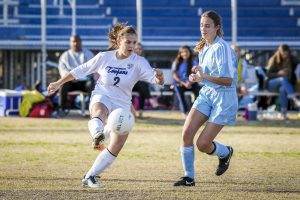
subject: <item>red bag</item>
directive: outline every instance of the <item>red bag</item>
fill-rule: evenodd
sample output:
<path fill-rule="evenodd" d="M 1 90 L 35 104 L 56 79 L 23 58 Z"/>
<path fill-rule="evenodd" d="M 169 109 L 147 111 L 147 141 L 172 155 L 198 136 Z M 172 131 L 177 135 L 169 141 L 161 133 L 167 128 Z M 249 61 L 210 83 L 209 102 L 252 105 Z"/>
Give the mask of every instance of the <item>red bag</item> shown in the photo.
<path fill-rule="evenodd" d="M 42 118 L 46 118 L 50 117 L 52 112 L 53 106 L 51 100 L 46 98 L 46 99 L 41 102 L 33 104 L 33 105 L 29 114 L 28 117 Z"/>

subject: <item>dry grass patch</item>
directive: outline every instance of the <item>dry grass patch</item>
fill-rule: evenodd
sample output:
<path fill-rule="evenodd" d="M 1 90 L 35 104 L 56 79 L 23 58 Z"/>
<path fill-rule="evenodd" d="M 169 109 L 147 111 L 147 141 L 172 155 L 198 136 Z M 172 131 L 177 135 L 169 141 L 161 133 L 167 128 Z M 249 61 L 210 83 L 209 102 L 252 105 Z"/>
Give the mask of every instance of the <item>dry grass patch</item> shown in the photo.
<path fill-rule="evenodd" d="M 277 122 L 267 127 L 260 123 L 251 122 L 251 126 L 243 121 L 239 121 L 236 127 L 226 127 L 216 140 L 231 145 L 236 149 L 229 171 L 221 177 L 215 177 L 214 171 L 218 161 L 213 157 L 197 152 L 195 161 L 196 175 L 196 187 L 188 188 L 175 188 L 171 185 L 182 175 L 182 170 L 179 150 L 183 117 L 180 113 L 164 113 L 154 112 L 145 114 L 145 118 L 138 121 L 124 149 L 109 170 L 101 175 L 101 181 L 107 186 L 99 190 L 85 189 L 81 187 L 81 179 L 93 162 L 98 153 L 92 150 L 90 144 L 90 138 L 87 128 L 87 118 L 68 118 L 63 120 L 51 119 L 0 118 L 0 199 L 87 199 L 91 198 L 102 199 L 232 199 L 300 199 L 300 171 L 296 169 L 300 164 L 300 142 L 299 121 L 293 121 L 291 127 Z"/>

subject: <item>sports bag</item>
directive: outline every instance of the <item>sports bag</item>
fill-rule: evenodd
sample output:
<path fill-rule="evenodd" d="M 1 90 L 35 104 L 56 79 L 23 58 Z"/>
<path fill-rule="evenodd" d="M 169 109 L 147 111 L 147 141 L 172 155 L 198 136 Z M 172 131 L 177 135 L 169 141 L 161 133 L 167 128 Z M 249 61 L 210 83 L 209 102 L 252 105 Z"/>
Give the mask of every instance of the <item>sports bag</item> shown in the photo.
<path fill-rule="evenodd" d="M 53 109 L 53 105 L 51 101 L 51 100 L 46 98 L 46 99 L 41 102 L 33 104 L 32 108 L 28 116 L 29 117 L 42 118 L 46 118 L 51 117 L 51 114 Z"/>

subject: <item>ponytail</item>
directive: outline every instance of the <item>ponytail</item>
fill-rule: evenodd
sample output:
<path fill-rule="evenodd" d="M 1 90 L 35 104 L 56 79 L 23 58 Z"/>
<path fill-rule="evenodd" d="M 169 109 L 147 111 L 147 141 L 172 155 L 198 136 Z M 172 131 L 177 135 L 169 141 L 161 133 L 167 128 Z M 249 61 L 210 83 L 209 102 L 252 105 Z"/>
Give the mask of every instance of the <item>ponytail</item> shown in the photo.
<path fill-rule="evenodd" d="M 119 46 L 118 41 L 126 34 L 133 34 L 137 35 L 136 31 L 133 26 L 130 26 L 125 23 L 117 23 L 111 30 L 108 34 L 109 41 L 109 45 L 108 49 L 110 50 L 114 50 L 119 48 Z"/>
<path fill-rule="evenodd" d="M 211 10 L 209 11 L 204 12 L 201 16 L 201 18 L 203 17 L 207 17 L 213 20 L 215 26 L 219 26 L 219 28 L 216 33 L 219 37 L 223 38 L 224 32 L 223 34 L 222 23 L 222 19 L 220 15 L 219 15 L 214 11 Z M 200 40 L 194 49 L 195 52 L 199 52 L 203 47 L 204 46 L 206 41 L 204 40 L 206 39 L 202 38 Z"/>
<path fill-rule="evenodd" d="M 204 46 L 206 41 L 205 40 L 204 38 L 201 38 L 200 41 L 199 41 L 194 49 L 195 52 L 199 52 L 203 47 Z"/>

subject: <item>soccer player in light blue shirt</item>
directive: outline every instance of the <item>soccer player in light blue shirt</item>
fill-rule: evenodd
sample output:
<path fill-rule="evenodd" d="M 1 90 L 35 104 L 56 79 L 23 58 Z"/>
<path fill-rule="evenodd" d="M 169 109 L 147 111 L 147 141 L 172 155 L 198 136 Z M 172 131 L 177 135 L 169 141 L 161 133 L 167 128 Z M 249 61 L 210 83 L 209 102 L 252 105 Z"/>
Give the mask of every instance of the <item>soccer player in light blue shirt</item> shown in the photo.
<path fill-rule="evenodd" d="M 228 168 L 230 160 L 233 153 L 233 148 L 219 143 L 214 140 L 215 138 L 225 125 L 233 125 L 236 120 L 236 116 L 238 108 L 238 100 L 236 91 L 237 79 L 237 58 L 227 42 L 222 39 L 223 34 L 221 21 L 221 17 L 214 11 L 208 11 L 201 14 L 200 29 L 202 38 L 195 48 L 195 51 L 199 52 L 199 66 L 194 66 L 192 70 L 194 73 L 189 76 L 189 80 L 192 82 L 202 81 L 203 86 L 187 117 L 183 128 L 181 153 L 184 176 L 178 181 L 174 183 L 174 186 L 195 186 L 194 165 L 194 146 L 193 141 L 196 133 L 203 124 L 207 122 L 196 142 L 196 145 L 199 151 L 212 155 L 218 156 L 219 162 L 215 174 L 220 177 Z"/>

